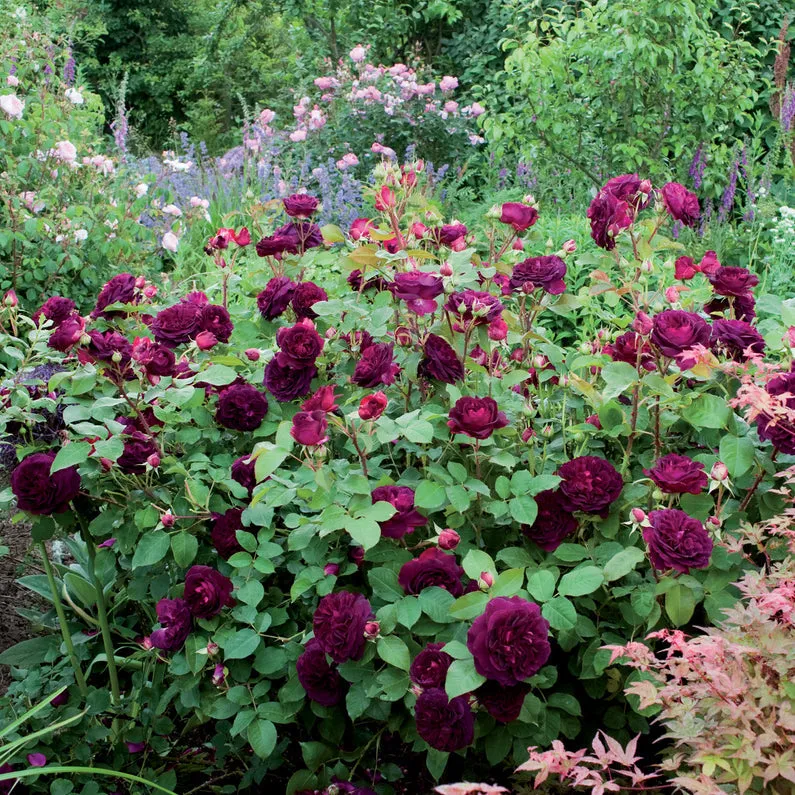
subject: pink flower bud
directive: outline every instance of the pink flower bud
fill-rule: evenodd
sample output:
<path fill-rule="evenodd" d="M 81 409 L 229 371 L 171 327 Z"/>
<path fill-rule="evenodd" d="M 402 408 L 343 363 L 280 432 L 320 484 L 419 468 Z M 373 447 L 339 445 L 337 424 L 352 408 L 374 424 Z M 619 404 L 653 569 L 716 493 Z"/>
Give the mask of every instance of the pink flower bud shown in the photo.
<path fill-rule="evenodd" d="M 378 636 L 380 632 L 380 626 L 379 622 L 375 621 L 371 621 L 366 623 L 364 630 L 365 639 L 366 638 L 369 640 L 375 640 Z"/>
<path fill-rule="evenodd" d="M 525 348 L 519 347 L 511 351 L 510 359 L 515 362 L 520 363 L 524 361 L 525 355 Z"/>
<path fill-rule="evenodd" d="M 175 524 L 176 518 L 170 511 L 166 511 L 161 517 L 161 523 L 166 527 L 171 527 Z"/>
<path fill-rule="evenodd" d="M 540 354 L 536 354 L 533 358 L 533 366 L 538 370 L 545 369 L 548 361 L 544 355 Z"/>
<path fill-rule="evenodd" d="M 403 347 L 409 347 L 412 343 L 412 335 L 410 330 L 404 326 L 398 326 L 395 330 L 394 335 L 396 343 Z"/>
<path fill-rule="evenodd" d="M 518 238 L 513 242 L 512 247 L 512 249 L 518 251 L 523 251 L 524 249 L 524 242 L 519 238 Z"/>
<path fill-rule="evenodd" d="M 654 266 L 652 260 L 643 260 L 640 267 L 641 272 L 645 274 L 651 274 L 654 270 Z"/>
<path fill-rule="evenodd" d="M 526 281 L 521 286 L 521 291 L 526 294 L 530 294 L 535 290 L 535 285 L 530 281 Z"/>
<path fill-rule="evenodd" d="M 652 192 L 652 185 L 650 180 L 645 179 L 640 182 L 639 189 L 640 192 L 647 195 Z"/>
<path fill-rule="evenodd" d="M 452 550 L 456 548 L 460 541 L 460 536 L 454 529 L 446 528 L 440 532 L 437 543 L 440 548 L 444 550 Z"/>
<path fill-rule="evenodd" d="M 423 224 L 419 222 L 416 222 L 411 225 L 410 229 L 411 233 L 414 237 L 418 239 L 422 239 L 427 233 L 427 227 Z"/>
<path fill-rule="evenodd" d="M 600 431 L 602 428 L 601 423 L 598 414 L 592 414 L 586 418 L 586 423 L 591 425 Z"/>
<path fill-rule="evenodd" d="M 105 471 L 110 471 L 113 467 L 113 462 L 109 459 L 105 457 L 101 457 L 99 460 L 101 465 Z"/>
<path fill-rule="evenodd" d="M 710 473 L 710 478 L 716 482 L 723 482 L 729 479 L 729 472 L 727 466 L 722 462 L 718 461 L 713 466 Z"/>
<path fill-rule="evenodd" d="M 218 687 L 224 684 L 226 677 L 226 671 L 225 667 L 221 664 L 217 664 L 214 669 L 212 676 L 212 684 Z"/>
<path fill-rule="evenodd" d="M 146 284 L 146 280 L 144 276 L 138 276 L 135 280 L 135 287 L 138 289 L 142 289 L 144 288 Z"/>
<path fill-rule="evenodd" d="M 507 324 L 503 319 L 498 317 L 493 320 L 489 325 L 487 334 L 488 333 L 488 338 L 494 341 L 501 341 L 506 339 L 508 332 L 508 328 Z"/>
<path fill-rule="evenodd" d="M 144 296 L 150 299 L 154 298 L 157 294 L 158 290 L 156 286 L 150 284 L 145 286 L 143 291 Z"/>
<path fill-rule="evenodd" d="M 562 246 L 563 251 L 570 254 L 576 252 L 577 248 L 576 242 L 572 239 L 571 239 L 564 242 Z"/>
<path fill-rule="evenodd" d="M 467 246 L 465 238 L 463 236 L 456 239 L 450 246 L 451 250 L 456 252 L 460 252 L 465 250 Z"/>
<path fill-rule="evenodd" d="M 553 436 L 554 431 L 551 425 L 546 425 L 542 430 L 542 434 L 545 438 L 549 438 Z"/>
<path fill-rule="evenodd" d="M 161 460 L 159 454 L 153 452 L 147 459 L 147 464 L 153 468 L 157 468 L 160 464 Z"/>
<path fill-rule="evenodd" d="M 394 191 L 387 186 L 383 186 L 376 192 L 375 199 L 375 206 L 377 210 L 382 211 L 395 207 L 396 203 L 396 197 Z"/>
<path fill-rule="evenodd" d="M 675 286 L 671 286 L 665 289 L 665 298 L 669 303 L 673 304 L 679 301 L 680 296 L 678 288 Z"/>
<path fill-rule="evenodd" d="M 648 336 L 651 332 L 653 328 L 653 320 L 644 312 L 640 311 L 637 314 L 632 324 L 633 329 L 639 334 L 643 336 Z"/>
<path fill-rule="evenodd" d="M 337 331 L 335 327 L 330 327 L 326 330 L 325 334 L 325 338 L 329 340 L 330 340 L 336 337 L 337 333 Z"/>
<path fill-rule="evenodd" d="M 715 516 L 711 516 L 706 519 L 706 524 L 716 529 L 718 529 L 722 526 L 722 522 L 720 518 Z"/>
<path fill-rule="evenodd" d="M 641 509 L 636 507 L 631 509 L 630 514 L 631 519 L 633 523 L 638 524 L 642 524 L 647 519 L 646 513 Z"/>
<path fill-rule="evenodd" d="M 449 262 L 445 261 L 441 265 L 439 269 L 440 276 L 448 277 L 453 275 L 453 271 L 452 267 Z"/>
<path fill-rule="evenodd" d="M 14 307 L 18 306 L 18 298 L 14 290 L 10 289 L 4 296 L 3 302 L 6 307 Z"/>
<path fill-rule="evenodd" d="M 490 573 L 484 571 L 483 573 L 482 571 L 478 580 L 478 588 L 483 591 L 486 591 L 492 587 L 494 582 L 493 577 Z"/>
<path fill-rule="evenodd" d="M 534 429 L 530 428 L 526 428 L 522 433 L 521 439 L 526 443 L 531 439 L 536 436 Z"/>
<path fill-rule="evenodd" d="M 47 758 L 44 754 L 40 753 L 29 753 L 27 757 L 28 764 L 32 767 L 44 767 L 47 762 Z"/>
<path fill-rule="evenodd" d="M 207 643 L 206 651 L 209 657 L 212 657 L 218 654 L 219 646 L 215 643 L 211 641 Z"/>
<path fill-rule="evenodd" d="M 259 360 L 261 355 L 259 349 L 250 348 L 245 350 L 245 355 L 250 361 L 255 362 Z"/>
<path fill-rule="evenodd" d="M 154 647 L 151 641 L 149 636 L 146 636 L 141 639 L 140 644 L 142 648 L 146 651 L 152 650 Z"/>
<path fill-rule="evenodd" d="M 218 342 L 216 336 L 211 332 L 207 331 L 203 331 L 196 335 L 195 341 L 197 346 L 200 350 L 211 350 Z"/>
<path fill-rule="evenodd" d="M 329 576 L 336 576 L 339 571 L 339 565 L 335 563 L 327 563 L 324 567 L 324 575 Z"/>

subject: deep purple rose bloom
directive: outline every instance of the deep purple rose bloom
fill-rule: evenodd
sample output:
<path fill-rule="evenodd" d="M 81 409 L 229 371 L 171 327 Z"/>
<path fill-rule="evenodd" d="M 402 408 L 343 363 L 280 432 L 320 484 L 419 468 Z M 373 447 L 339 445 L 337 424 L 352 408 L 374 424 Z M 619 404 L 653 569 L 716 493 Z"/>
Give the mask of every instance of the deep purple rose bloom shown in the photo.
<path fill-rule="evenodd" d="M 510 723 L 518 719 L 525 697 L 530 690 L 528 685 L 521 683 L 511 686 L 505 686 L 489 680 L 474 692 L 478 701 L 491 716 L 500 723 Z"/>
<path fill-rule="evenodd" d="M 400 369 L 394 360 L 393 353 L 394 347 L 392 343 L 373 343 L 364 349 L 359 360 L 356 364 L 351 380 L 355 385 L 367 388 L 373 388 L 381 384 L 392 384 Z"/>
<path fill-rule="evenodd" d="M 128 273 L 123 273 L 115 276 L 105 284 L 99 294 L 94 308 L 91 313 L 91 318 L 110 317 L 125 314 L 121 311 L 108 312 L 104 311 L 107 306 L 118 303 L 127 304 L 134 302 L 136 277 Z"/>
<path fill-rule="evenodd" d="M 689 311 L 671 309 L 663 311 L 654 316 L 651 341 L 665 357 L 675 357 L 687 350 L 697 345 L 709 346 L 710 329 L 705 320 L 698 315 Z"/>
<path fill-rule="evenodd" d="M 137 429 L 132 425 L 128 425 L 121 438 L 124 443 L 123 451 L 115 463 L 122 472 L 130 474 L 140 474 L 146 471 L 147 458 L 158 453 L 157 445 L 150 435 Z"/>
<path fill-rule="evenodd" d="M 148 376 L 171 376 L 175 373 L 176 359 L 174 352 L 167 346 L 154 342 L 148 338 L 138 338 L 132 347 L 132 357 L 142 368 Z"/>
<path fill-rule="evenodd" d="M 442 245 L 450 247 L 467 234 L 468 230 L 465 224 L 457 223 L 443 225 L 429 230 L 429 237 L 439 245 Z"/>
<path fill-rule="evenodd" d="M 578 522 L 571 512 L 565 508 L 563 504 L 564 500 L 558 491 L 550 490 L 545 490 L 535 496 L 538 512 L 533 525 L 522 525 L 521 529 L 524 535 L 542 549 L 549 552 L 554 551 L 562 543 L 564 539 L 577 531 L 578 527 Z"/>
<path fill-rule="evenodd" d="M 695 194 L 689 191 L 680 183 L 669 182 L 661 190 L 661 196 L 666 209 L 673 219 L 682 223 L 686 226 L 691 227 L 699 220 L 700 210 L 698 199 Z"/>
<path fill-rule="evenodd" d="M 711 344 L 714 352 L 724 352 L 731 358 L 738 361 L 747 361 L 746 353 L 749 349 L 751 353 L 763 354 L 765 350 L 765 340 L 758 331 L 748 323 L 742 320 L 717 319 L 712 322 L 711 333 Z"/>
<path fill-rule="evenodd" d="M 73 300 L 61 296 L 55 295 L 46 300 L 33 316 L 34 323 L 38 324 L 42 316 L 51 321 L 56 328 L 75 310 L 76 306 Z"/>
<path fill-rule="evenodd" d="M 523 232 L 535 224 L 539 216 L 538 212 L 535 208 L 525 204 L 516 202 L 507 202 L 502 204 L 500 220 L 501 223 L 510 225 L 517 232 Z"/>
<path fill-rule="evenodd" d="M 469 289 L 452 293 L 445 302 L 444 309 L 456 318 L 459 323 L 466 327 L 484 325 L 488 324 L 500 316 L 505 307 L 498 299 L 487 292 L 477 291 Z"/>
<path fill-rule="evenodd" d="M 270 256 L 275 256 L 279 257 L 285 253 L 297 253 L 299 249 L 300 243 L 299 233 L 294 224 L 289 223 L 274 231 L 273 235 L 262 238 L 255 246 L 256 254 L 261 257 Z"/>
<path fill-rule="evenodd" d="M 243 530 L 242 517 L 243 508 L 230 508 L 224 514 L 212 513 L 211 543 L 222 558 L 227 559 L 233 554 L 243 550 L 236 537 L 236 530 Z"/>
<path fill-rule="evenodd" d="M 266 366 L 264 374 L 264 385 L 278 402 L 288 402 L 304 396 L 310 392 L 312 379 L 317 375 L 317 369 L 315 365 L 299 369 L 292 367 L 282 367 L 275 357 Z"/>
<path fill-rule="evenodd" d="M 411 664 L 409 674 L 412 682 L 424 688 L 444 688 L 447 672 L 454 658 L 443 650 L 444 643 L 429 643 L 415 658 Z"/>
<path fill-rule="evenodd" d="M 79 342 L 85 331 L 85 320 L 75 312 L 69 315 L 59 323 L 48 339 L 48 347 L 63 352 L 68 351 L 71 347 Z"/>
<path fill-rule="evenodd" d="M 650 371 L 656 368 L 649 344 L 633 331 L 619 335 L 614 342 L 604 346 L 603 352 L 611 357 L 613 361 L 624 362 L 637 367 L 639 362 L 641 367 Z"/>
<path fill-rule="evenodd" d="M 710 274 L 708 278 L 715 292 L 719 295 L 737 297 L 748 295 L 759 282 L 758 277 L 743 267 L 725 266 L 719 266 L 715 272 Z"/>
<path fill-rule="evenodd" d="M 270 279 L 265 288 L 257 297 L 257 305 L 262 316 L 268 320 L 272 320 L 281 315 L 290 303 L 296 284 L 288 278 L 281 275 Z"/>
<path fill-rule="evenodd" d="M 565 290 L 565 285 L 563 278 L 566 274 L 567 268 L 565 262 L 559 257 L 555 255 L 546 255 L 528 258 L 515 266 L 511 275 L 509 284 L 512 291 L 520 291 L 525 284 L 530 283 L 536 288 L 541 288 L 544 292 L 554 295 L 562 294 Z"/>
<path fill-rule="evenodd" d="M 192 615 L 187 603 L 184 599 L 161 599 L 156 606 L 157 619 L 162 628 L 153 631 L 150 636 L 150 641 L 154 647 L 164 651 L 177 651 L 182 647 L 192 628 Z"/>
<path fill-rule="evenodd" d="M 321 410 L 314 410 L 310 412 L 302 411 L 295 414 L 292 420 L 291 436 L 300 444 L 308 446 L 318 446 L 328 441 L 328 423 L 325 412 Z"/>
<path fill-rule="evenodd" d="M 618 198 L 612 192 L 602 189 L 592 201 L 587 212 L 587 216 L 590 220 L 592 238 L 598 246 L 607 250 L 615 249 L 615 239 L 621 230 L 629 227 L 634 219 L 634 214 L 627 202 Z"/>
<path fill-rule="evenodd" d="M 278 329 L 276 339 L 277 345 L 282 349 L 275 355 L 281 367 L 303 368 L 312 366 L 324 347 L 324 339 L 319 335 L 310 321 L 301 321 L 291 327 L 282 327 Z"/>
<path fill-rule="evenodd" d="M 560 486 L 563 505 L 570 511 L 581 511 L 606 517 L 610 506 L 619 496 L 623 487 L 622 478 L 613 465 L 605 459 L 593 456 L 583 456 L 571 460 L 560 467 L 557 474 L 563 479 Z"/>
<path fill-rule="evenodd" d="M 493 598 L 489 601 L 483 614 L 476 619 L 467 634 L 467 646 L 474 658 L 475 667 L 478 673 L 507 687 L 516 685 L 537 673 L 549 658 L 551 650 L 548 638 L 549 623 L 542 616 L 539 606 L 518 596 Z"/>
<path fill-rule="evenodd" d="M 395 298 L 405 301 L 409 309 L 419 315 L 423 315 L 435 311 L 438 307 L 435 299 L 444 291 L 443 280 L 438 275 L 419 271 L 411 271 L 409 272 L 396 274 L 391 289 Z"/>
<path fill-rule="evenodd" d="M 322 301 L 326 301 L 328 297 L 326 291 L 313 282 L 299 282 L 292 293 L 291 304 L 296 315 L 300 319 L 304 318 L 315 319 L 317 315 L 312 308 L 314 304 Z"/>
<path fill-rule="evenodd" d="M 307 219 L 316 212 L 319 202 L 316 197 L 306 194 L 294 194 L 282 200 L 285 211 L 290 217 Z"/>
<path fill-rule="evenodd" d="M 750 294 L 744 294 L 731 298 L 720 296 L 715 296 L 703 307 L 705 312 L 712 316 L 724 315 L 730 313 L 738 320 L 749 322 L 753 321 L 756 316 L 755 307 L 755 298 Z"/>
<path fill-rule="evenodd" d="M 795 454 L 795 424 L 783 416 L 771 417 L 765 414 L 760 414 L 756 419 L 759 438 L 764 441 L 770 441 L 777 450 L 789 455 Z M 770 380 L 765 387 L 767 393 L 773 396 L 780 396 L 786 394 L 794 396 L 781 401 L 790 412 L 795 412 L 795 373 L 791 372 L 776 377 Z"/>
<path fill-rule="evenodd" d="M 64 512 L 68 507 L 69 502 L 77 496 L 80 489 L 81 479 L 76 466 L 72 466 L 50 474 L 51 465 L 56 455 L 53 451 L 29 454 L 13 470 L 10 480 L 12 491 L 17 501 L 18 508 L 29 513 L 39 515 L 47 515 Z"/>
<path fill-rule="evenodd" d="M 682 494 L 687 493 L 696 495 L 701 493 L 708 483 L 708 478 L 702 463 L 694 461 L 686 456 L 671 453 L 663 456 L 657 460 L 651 469 L 644 469 L 644 473 L 664 492 L 670 494 Z"/>
<path fill-rule="evenodd" d="M 180 302 L 157 313 L 150 327 L 154 336 L 157 341 L 170 347 L 175 347 L 191 340 L 201 329 L 202 307 L 193 302 L 185 301 Z"/>
<path fill-rule="evenodd" d="M 490 397 L 460 397 L 449 411 L 448 426 L 453 433 L 461 433 L 476 439 L 481 440 L 490 437 L 493 431 L 508 425 L 508 420 L 505 414 L 500 410 L 496 401 Z"/>
<path fill-rule="evenodd" d="M 611 194 L 618 199 L 625 201 L 629 201 L 640 191 L 641 181 L 638 173 L 632 174 L 625 174 L 610 178 L 604 185 L 601 190 Z"/>
<path fill-rule="evenodd" d="M 108 330 L 103 332 L 93 330 L 87 333 L 90 338 L 86 353 L 91 360 L 102 361 L 111 365 L 122 371 L 128 368 L 132 355 L 132 346 L 125 336 L 117 332 Z"/>
<path fill-rule="evenodd" d="M 213 568 L 201 565 L 194 565 L 187 571 L 185 578 L 184 597 L 194 617 L 207 619 L 219 614 L 225 606 L 233 606 L 236 602 L 231 596 L 233 585 L 229 579 Z"/>
<path fill-rule="evenodd" d="M 244 431 L 254 431 L 260 426 L 268 410 L 268 402 L 266 396 L 252 385 L 248 384 L 232 384 L 221 392 L 218 399 L 215 418 L 220 425 L 233 430 Z"/>
<path fill-rule="evenodd" d="M 298 221 L 287 224 L 283 229 L 291 227 L 298 241 L 298 252 L 302 253 L 307 250 L 312 248 L 321 246 L 323 243 L 322 233 L 320 228 L 317 224 L 305 221 Z"/>
<path fill-rule="evenodd" d="M 310 699 L 323 706 L 334 706 L 343 700 L 347 688 L 347 684 L 340 675 L 335 666 L 329 665 L 326 655 L 318 641 L 313 639 L 306 644 L 304 651 L 296 662 L 296 668 L 299 681 Z"/>
<path fill-rule="evenodd" d="M 257 482 L 255 472 L 255 459 L 249 460 L 249 456 L 244 456 L 235 460 L 231 467 L 231 478 L 248 490 L 249 496 L 252 494 Z"/>
<path fill-rule="evenodd" d="M 389 519 L 379 523 L 382 536 L 392 538 L 400 538 L 427 523 L 427 518 L 414 509 L 414 492 L 410 487 L 396 486 L 380 486 L 373 490 L 371 497 L 373 503 L 381 501 L 388 502 L 396 508 L 396 513 Z"/>
<path fill-rule="evenodd" d="M 648 547 L 650 561 L 656 570 L 663 571 L 670 569 L 686 574 L 692 569 L 700 569 L 708 567 L 713 546 L 712 540 L 700 521 L 679 510 L 673 509 L 664 509 L 650 512 L 649 517 L 650 526 L 643 529 L 643 537 Z"/>
<path fill-rule="evenodd" d="M 470 708 L 467 697 L 463 695 L 450 700 L 443 688 L 432 688 L 425 691 L 418 697 L 415 708 L 416 725 L 419 736 L 435 749 L 448 752 L 459 750 L 471 744 L 474 739 L 474 715 Z"/>
<path fill-rule="evenodd" d="M 420 554 L 420 556 L 403 564 L 399 572 L 398 582 L 408 595 L 418 595 L 424 588 L 434 586 L 442 588 L 456 597 L 461 596 L 464 591 L 461 579 L 464 573 L 463 569 L 457 562 L 454 554 L 448 554 L 437 547 L 430 547 Z"/>
<path fill-rule="evenodd" d="M 207 304 L 202 309 L 200 321 L 200 330 L 211 332 L 219 342 L 225 343 L 229 341 L 234 327 L 227 310 L 222 305 Z"/>
<path fill-rule="evenodd" d="M 444 383 L 453 384 L 464 378 L 464 368 L 455 351 L 445 339 L 435 334 L 429 334 L 425 341 L 423 348 L 424 354 L 418 366 L 418 374 L 423 377 L 432 378 Z"/>
<path fill-rule="evenodd" d="M 363 656 L 366 640 L 364 634 L 366 624 L 372 616 L 372 610 L 369 601 L 361 594 L 344 591 L 340 591 L 323 597 L 320 601 L 313 617 L 313 629 L 315 637 L 321 648 L 338 664 L 351 660 L 359 660 Z"/>

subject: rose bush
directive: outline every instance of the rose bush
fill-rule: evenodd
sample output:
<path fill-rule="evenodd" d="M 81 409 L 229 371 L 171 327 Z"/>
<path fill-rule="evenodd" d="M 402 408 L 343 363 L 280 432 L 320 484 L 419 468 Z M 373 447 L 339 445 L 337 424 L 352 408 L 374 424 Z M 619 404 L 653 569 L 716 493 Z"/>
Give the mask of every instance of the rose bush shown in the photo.
<path fill-rule="evenodd" d="M 30 615 L 51 631 L 0 655 L 20 673 L 9 698 L 14 705 L 68 684 L 65 715 L 81 717 L 42 749 L 52 760 L 74 744 L 87 762 L 140 771 L 163 787 L 188 791 L 197 776 L 235 776 L 239 788 L 267 783 L 292 794 L 345 786 L 382 792 L 420 792 L 434 780 L 510 780 L 511 771 L 528 758 L 527 748 L 604 731 L 622 739 L 649 730 L 648 711 L 621 693 L 639 675 L 612 665 L 609 649 L 643 633 L 714 622 L 739 596 L 732 584 L 751 563 L 732 548 L 732 535 L 744 520 L 769 520 L 783 507 L 772 480 L 794 450 L 789 341 L 783 341 L 786 312 L 763 318 L 757 338 L 743 350 L 721 343 L 711 330 L 756 312 L 752 275 L 730 274 L 716 291 L 711 253 L 677 282 L 674 260 L 682 253 L 663 230 L 693 204 L 678 191 L 659 191 L 634 174 L 610 181 L 594 200 L 593 222 L 608 196 L 623 204 L 620 224 L 596 225 L 587 258 L 573 259 L 575 246 L 539 241 L 527 205 L 494 208 L 480 230 L 454 223 L 428 228 L 421 171 L 384 164 L 375 171 L 378 210 L 353 233 L 314 224 L 315 202 L 292 197 L 284 207 L 296 220 L 288 245 L 273 245 L 275 227 L 251 219 L 251 242 L 206 249 L 218 269 L 200 289 L 159 296 L 121 274 L 87 318 L 50 295 L 35 320 L 6 302 L 0 360 L 7 371 L 0 420 L 15 459 L 2 504 L 28 515 L 44 566 L 49 538 L 64 538 L 72 558 L 20 581 L 55 609 Z M 304 269 L 317 250 L 346 264 L 355 278 L 308 281 Z M 577 293 L 565 291 L 575 269 L 590 261 L 593 270 Z M 580 318 L 587 312 L 603 327 L 586 339 Z M 60 412 L 57 431 L 44 434 L 47 418 Z"/>

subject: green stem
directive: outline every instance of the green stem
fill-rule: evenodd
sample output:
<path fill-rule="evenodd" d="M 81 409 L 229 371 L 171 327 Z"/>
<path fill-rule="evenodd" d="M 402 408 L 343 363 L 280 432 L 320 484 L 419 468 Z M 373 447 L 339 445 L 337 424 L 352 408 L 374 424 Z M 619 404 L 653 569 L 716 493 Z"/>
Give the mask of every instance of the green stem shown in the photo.
<path fill-rule="evenodd" d="M 58 591 L 52 568 L 44 542 L 40 542 L 43 563 L 51 592 L 62 636 L 74 673 L 76 682 L 83 697 L 87 695 L 87 684 L 81 667 L 75 651 L 63 606 Z"/>

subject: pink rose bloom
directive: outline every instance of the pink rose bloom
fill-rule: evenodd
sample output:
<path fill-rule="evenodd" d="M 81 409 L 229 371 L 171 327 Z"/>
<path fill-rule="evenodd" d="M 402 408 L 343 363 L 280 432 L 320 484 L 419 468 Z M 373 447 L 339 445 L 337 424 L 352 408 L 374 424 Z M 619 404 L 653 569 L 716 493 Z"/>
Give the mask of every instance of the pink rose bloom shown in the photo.
<path fill-rule="evenodd" d="M 322 111 L 315 105 L 309 116 L 309 126 L 315 129 L 321 129 L 326 123 L 326 118 Z"/>
<path fill-rule="evenodd" d="M 260 112 L 259 119 L 261 126 L 267 126 L 276 118 L 276 114 L 273 110 L 269 109 L 264 109 Z"/>
<path fill-rule="evenodd" d="M 15 87 L 19 86 L 19 79 L 14 75 L 9 75 L 6 81 L 8 86 Z"/>
<path fill-rule="evenodd" d="M 313 82 L 315 86 L 321 90 L 325 91 L 333 87 L 335 82 L 334 78 L 326 76 L 316 78 Z"/>
<path fill-rule="evenodd" d="M 20 100 L 14 93 L 0 96 L 0 107 L 6 114 L 10 118 L 21 119 L 24 108 L 24 101 Z"/>
<path fill-rule="evenodd" d="M 52 155 L 59 160 L 66 163 L 74 163 L 77 156 L 77 152 L 75 146 L 69 141 L 58 141 L 52 151 Z"/>
<path fill-rule="evenodd" d="M 350 51 L 349 55 L 352 61 L 356 63 L 360 63 L 365 60 L 366 54 L 366 50 L 362 45 L 358 45 Z"/>
<path fill-rule="evenodd" d="M 307 135 L 307 131 L 304 129 L 298 129 L 289 134 L 289 139 L 294 142 L 301 142 L 306 140 Z"/>
<path fill-rule="evenodd" d="M 485 108 L 477 102 L 473 102 L 471 106 L 469 106 L 471 115 L 474 117 L 478 117 L 485 113 Z"/>
<path fill-rule="evenodd" d="M 409 69 L 405 64 L 399 63 L 390 67 L 388 71 L 394 77 L 401 75 Z"/>
<path fill-rule="evenodd" d="M 441 80 L 439 84 L 440 88 L 443 92 L 451 91 L 455 90 L 458 86 L 459 82 L 457 78 L 452 76 L 444 76 Z"/>
<path fill-rule="evenodd" d="M 457 112 L 459 105 L 457 101 L 450 100 L 444 103 L 443 110 L 449 114 L 453 114 Z"/>
<path fill-rule="evenodd" d="M 429 96 L 434 94 L 436 89 L 435 83 L 431 82 L 430 83 L 417 85 L 415 90 L 418 95 L 422 95 Z"/>
<path fill-rule="evenodd" d="M 339 170 L 345 170 L 350 167 L 356 166 L 359 162 L 358 157 L 352 153 L 348 153 L 338 160 L 336 164 Z"/>

